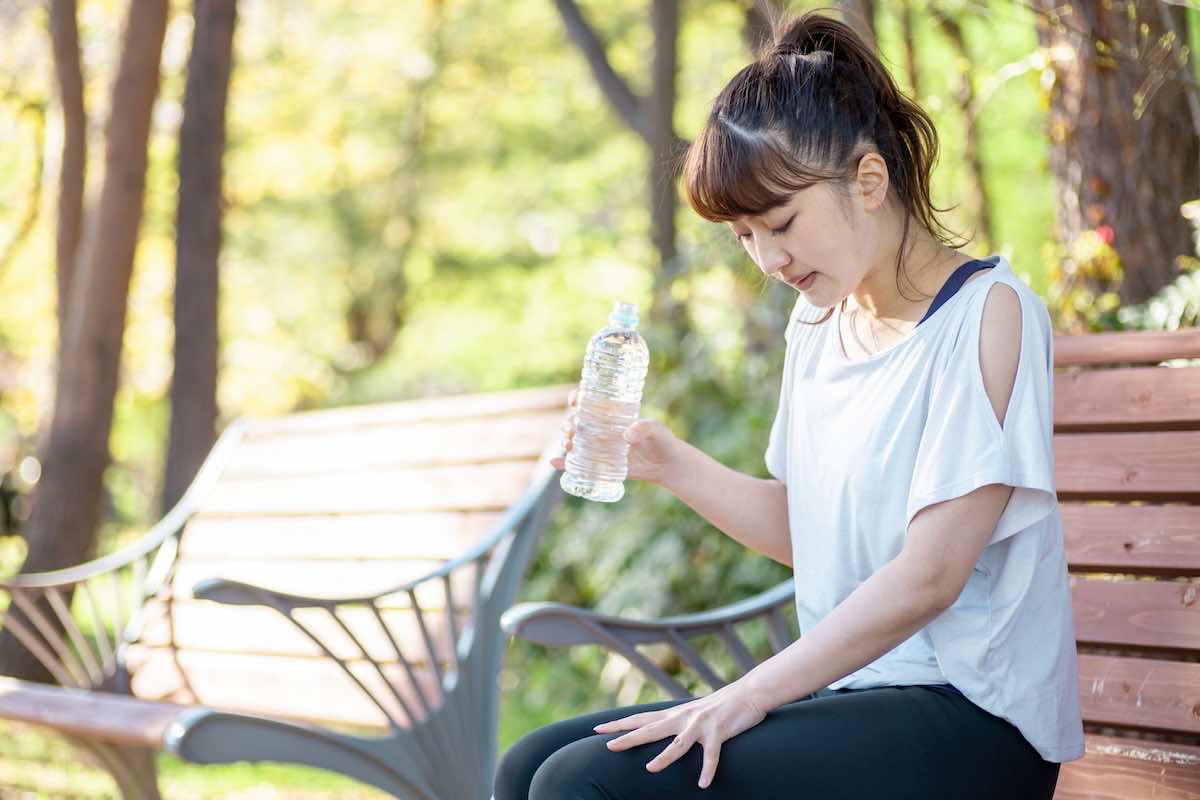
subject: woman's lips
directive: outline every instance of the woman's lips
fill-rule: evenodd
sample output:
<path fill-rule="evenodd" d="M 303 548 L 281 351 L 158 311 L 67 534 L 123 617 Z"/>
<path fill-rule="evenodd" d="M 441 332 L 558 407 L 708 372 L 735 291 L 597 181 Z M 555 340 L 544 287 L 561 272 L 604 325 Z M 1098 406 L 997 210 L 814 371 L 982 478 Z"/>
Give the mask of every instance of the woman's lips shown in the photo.
<path fill-rule="evenodd" d="M 809 288 L 815 277 L 816 273 L 815 271 L 809 273 L 797 280 L 788 281 L 795 288 L 803 290 Z"/>

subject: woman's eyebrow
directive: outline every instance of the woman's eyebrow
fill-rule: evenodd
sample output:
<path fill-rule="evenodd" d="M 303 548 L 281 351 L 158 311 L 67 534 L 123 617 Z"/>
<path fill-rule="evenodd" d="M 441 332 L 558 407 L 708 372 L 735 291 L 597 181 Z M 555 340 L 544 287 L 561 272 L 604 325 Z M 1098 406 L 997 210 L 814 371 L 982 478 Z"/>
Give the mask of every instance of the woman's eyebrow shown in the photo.
<path fill-rule="evenodd" d="M 786 209 L 786 204 L 782 204 L 768 209 L 761 214 L 748 217 L 757 220 L 767 227 L 774 227 L 767 219 L 770 214 L 776 214 L 782 209 Z M 797 212 L 793 211 L 788 211 L 786 217 L 780 220 L 779 224 L 784 224 Z"/>
<path fill-rule="evenodd" d="M 734 225 L 732 224 L 742 223 L 746 220 L 757 220 L 767 225 L 765 218 L 769 215 L 787 207 L 788 203 L 784 202 L 766 209 L 758 214 L 749 214 L 735 219 L 727 220 L 727 224 Z"/>

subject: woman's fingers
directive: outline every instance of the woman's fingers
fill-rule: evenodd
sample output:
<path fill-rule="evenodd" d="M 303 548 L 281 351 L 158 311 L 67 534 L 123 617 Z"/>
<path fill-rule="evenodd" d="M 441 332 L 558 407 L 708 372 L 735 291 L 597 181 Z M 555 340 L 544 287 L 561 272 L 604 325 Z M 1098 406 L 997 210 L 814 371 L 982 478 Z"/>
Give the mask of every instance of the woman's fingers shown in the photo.
<path fill-rule="evenodd" d="M 687 752 L 695 742 L 695 737 L 691 735 L 686 730 L 676 736 L 672 742 L 657 756 L 646 765 L 647 771 L 656 772 L 668 766 Z"/>
<path fill-rule="evenodd" d="M 722 742 L 718 740 L 711 744 L 704 744 L 703 749 L 704 755 L 701 776 L 698 785 L 701 789 L 706 788 L 712 783 L 719 759 Z"/>
<path fill-rule="evenodd" d="M 709 741 L 702 741 L 700 735 L 701 725 L 698 716 L 691 716 L 685 725 L 683 717 L 676 713 L 664 716 L 662 710 L 638 714 L 594 726 L 594 730 L 599 733 L 621 730 L 631 731 L 607 742 L 608 749 L 617 751 L 673 736 L 673 741 L 645 766 L 651 772 L 661 771 L 684 755 L 698 742 L 702 744 L 703 760 L 698 785 L 701 789 L 708 788 L 713 780 L 718 765 L 723 739 L 710 730 Z"/>
<path fill-rule="evenodd" d="M 657 722 L 642 724 L 624 735 L 612 740 L 606 743 L 610 750 L 622 750 L 649 742 L 657 741 L 680 732 L 681 730 L 679 723 L 668 720 Z"/>
<path fill-rule="evenodd" d="M 658 711 L 649 711 L 614 720 L 607 721 L 594 726 L 594 730 L 599 733 L 621 730 L 632 730 L 659 719 L 662 713 Z"/>
<path fill-rule="evenodd" d="M 635 434 L 635 428 L 638 426 L 636 421 L 623 431 L 623 437 L 627 442 L 632 443 L 636 441 Z"/>
<path fill-rule="evenodd" d="M 560 449 L 559 454 L 550 458 L 550 465 L 556 469 L 565 469 L 565 456 L 572 446 L 576 423 L 577 412 L 575 406 L 578 395 L 578 388 L 570 390 L 568 397 L 568 404 L 569 408 L 560 426 L 563 435 L 559 444 Z"/>

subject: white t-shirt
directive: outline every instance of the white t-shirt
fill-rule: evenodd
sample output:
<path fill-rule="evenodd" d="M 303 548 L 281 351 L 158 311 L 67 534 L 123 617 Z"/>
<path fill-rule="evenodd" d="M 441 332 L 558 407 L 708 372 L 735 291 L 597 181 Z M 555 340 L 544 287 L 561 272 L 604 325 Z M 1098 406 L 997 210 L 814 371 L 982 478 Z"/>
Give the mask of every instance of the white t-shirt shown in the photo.
<path fill-rule="evenodd" d="M 770 473 L 786 485 L 800 632 L 809 629 L 901 550 L 909 523 L 921 508 L 955 498 L 994 482 L 1016 487 L 958 601 L 924 628 L 870 664 L 830 684 L 830 688 L 951 683 L 979 707 L 1014 724 L 1046 761 L 1065 762 L 1084 755 L 1084 739 L 1079 702 L 1075 635 L 1060 512 L 1055 491 L 1052 437 L 1052 331 L 1046 306 L 1000 256 L 996 266 L 976 275 L 903 339 L 870 356 L 848 359 L 839 347 L 835 316 L 820 325 L 803 325 L 827 312 L 799 296 L 787 326 L 785 363 L 779 405 L 764 458 Z M 1022 341 L 1014 388 L 1001 426 L 987 395 L 978 358 L 982 311 L 990 288 L 1002 282 L 1020 298 Z"/>

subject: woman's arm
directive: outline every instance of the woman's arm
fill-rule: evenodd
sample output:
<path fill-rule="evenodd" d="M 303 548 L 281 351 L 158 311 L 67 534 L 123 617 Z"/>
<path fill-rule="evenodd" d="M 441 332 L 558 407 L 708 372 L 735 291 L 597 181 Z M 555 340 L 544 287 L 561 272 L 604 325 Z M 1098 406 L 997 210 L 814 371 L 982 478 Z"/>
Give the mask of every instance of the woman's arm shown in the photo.
<path fill-rule="evenodd" d="M 972 570 L 999 523 L 1014 489 L 1010 485 L 992 482 L 966 494 L 922 508 L 909 523 L 902 552 L 878 570 L 799 639 L 746 674 L 738 683 L 744 683 L 757 708 L 764 711 L 801 698 L 863 667 L 894 648 L 935 619 L 961 595 Z M 980 349 L 984 386 L 1000 425 L 1005 420 L 1017 371 L 1021 330 L 1019 299 L 1012 290 L 995 292 L 1000 301 L 994 305 L 990 294 L 986 301 Z"/>
<path fill-rule="evenodd" d="M 915 634 L 955 602 L 965 586 L 966 577 L 942 568 L 947 558 L 940 551 L 960 551 L 951 560 L 975 564 L 991 532 L 995 529 L 1012 489 L 1005 484 L 989 484 L 958 498 L 929 506 L 914 518 L 901 553 L 881 567 L 800 638 L 738 679 L 762 711 L 800 699 L 876 660 Z"/>
<path fill-rule="evenodd" d="M 668 489 L 716 527 L 738 542 L 787 566 L 792 564 L 785 486 L 779 480 L 755 478 L 727 468 L 697 448 L 675 436 L 663 422 L 652 419 L 639 419 L 625 431 L 624 438 L 629 444 L 626 479 L 645 480 Z M 565 469 L 567 455 L 572 449 L 578 413 L 574 412 L 565 422 L 561 452 L 550 459 L 551 465 L 558 469 Z M 572 390 L 567 401 L 571 408 L 577 408 L 578 390 Z"/>
<path fill-rule="evenodd" d="M 670 467 L 659 482 L 717 528 L 738 542 L 783 564 L 792 566 L 786 486 L 776 479 L 759 479 L 728 468 L 687 442 L 676 440 L 677 448 L 670 463 Z"/>

